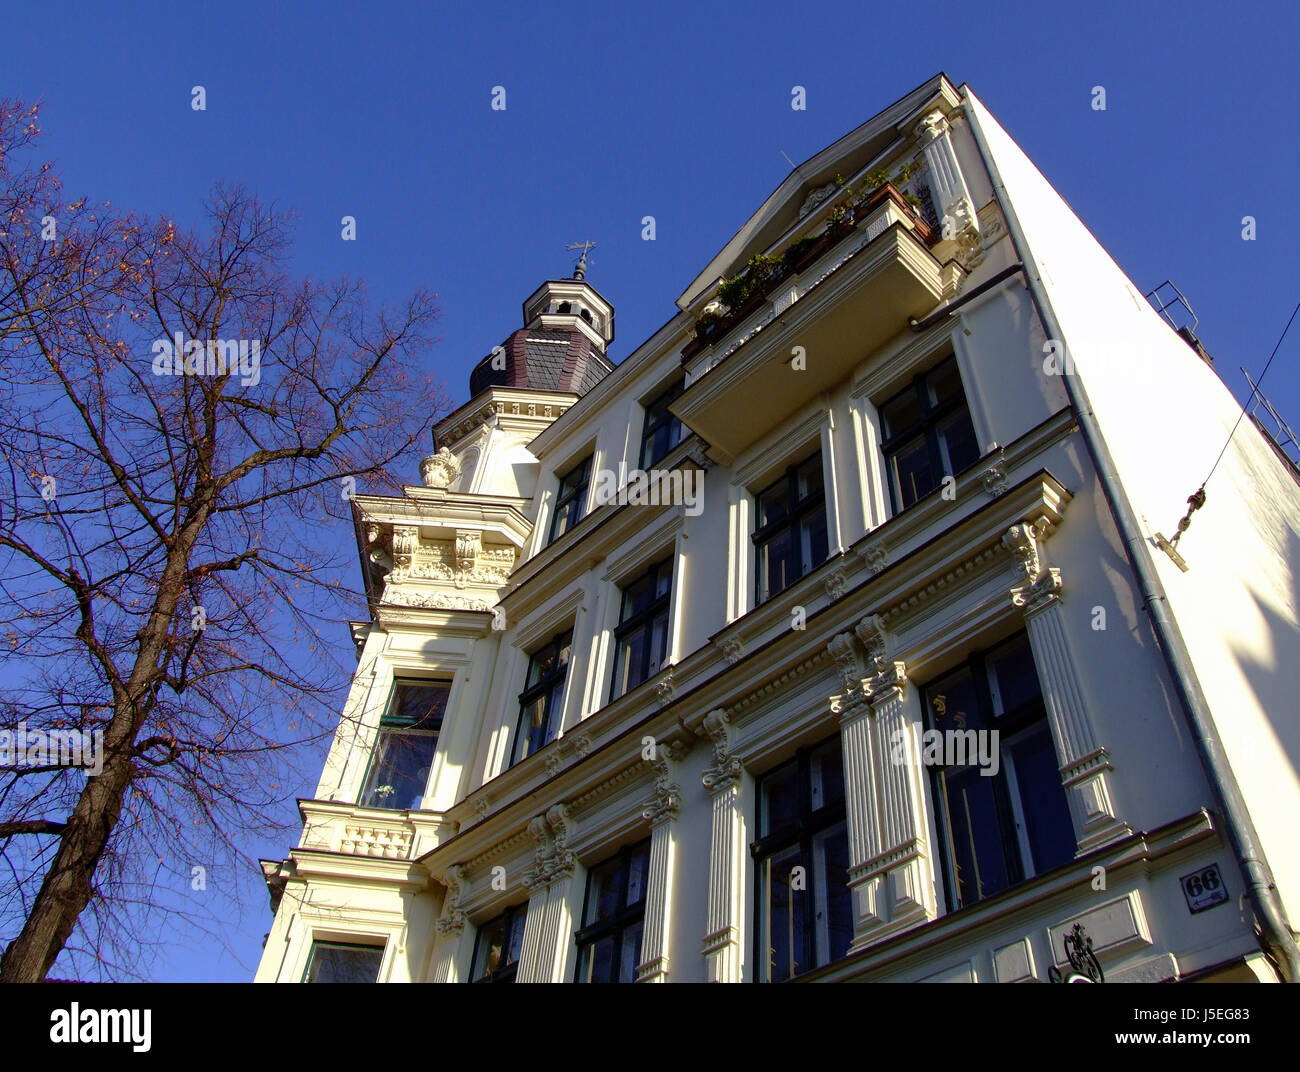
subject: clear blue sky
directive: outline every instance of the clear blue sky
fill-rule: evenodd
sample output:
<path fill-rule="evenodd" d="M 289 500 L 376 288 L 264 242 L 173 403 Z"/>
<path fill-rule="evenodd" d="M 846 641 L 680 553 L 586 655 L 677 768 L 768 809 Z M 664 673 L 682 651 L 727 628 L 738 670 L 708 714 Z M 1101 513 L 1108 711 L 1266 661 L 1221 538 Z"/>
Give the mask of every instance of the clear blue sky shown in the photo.
<path fill-rule="evenodd" d="M 939 71 L 973 88 L 1144 292 L 1169 277 L 1183 289 L 1200 317 L 1200 336 L 1230 387 L 1245 398 L 1239 365 L 1258 373 L 1300 292 L 1293 254 L 1300 240 L 1294 53 L 1300 15 L 1289 5 L 1087 3 L 1064 11 L 1050 4 L 799 5 L 753 1 L 742 4 L 420 4 L 118 4 L 29 4 L 9 10 L 1 95 L 43 100 L 44 154 L 56 159 L 69 193 L 191 222 L 214 179 L 237 179 L 300 214 L 299 266 L 303 275 L 365 277 L 375 300 L 396 299 L 421 284 L 441 293 L 442 338 L 431 358 L 458 403 L 466 399 L 469 367 L 519 324 L 521 302 L 541 280 L 571 271 L 568 242 L 598 241 L 588 278 L 618 309 L 613 357 L 621 360 L 674 312 L 673 299 L 789 171 L 783 152 L 799 163 Z M 257 890 L 226 932 L 234 953 L 169 934 L 154 974 L 162 980 L 251 979 L 270 920 L 264 894 Z M 1263 390 L 1300 424 L 1299 329 L 1282 348 Z M 291 842 L 248 845 L 251 856 L 283 857 Z M 340 218 L 357 219 L 358 241 L 341 241 Z M 789 107 L 793 85 L 806 86 L 807 111 Z M 656 217 L 657 241 L 641 241 L 641 218 Z M 207 111 L 190 109 L 194 84 L 206 87 Z M 1257 241 L 1240 238 L 1245 214 L 1257 218 Z M 506 87 L 506 111 L 489 108 L 495 85 Z M 1106 111 L 1090 108 L 1094 85 L 1107 89 Z M 416 480 L 418 456 L 403 475 Z"/>

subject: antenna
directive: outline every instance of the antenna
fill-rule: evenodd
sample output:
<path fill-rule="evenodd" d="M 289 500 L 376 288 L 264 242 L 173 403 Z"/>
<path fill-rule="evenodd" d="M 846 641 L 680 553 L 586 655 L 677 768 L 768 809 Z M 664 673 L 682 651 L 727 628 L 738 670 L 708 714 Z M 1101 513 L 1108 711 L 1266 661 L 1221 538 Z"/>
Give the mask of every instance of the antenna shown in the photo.
<path fill-rule="evenodd" d="M 582 252 L 578 263 L 575 267 L 573 277 L 577 279 L 583 279 L 588 265 L 588 251 L 592 248 L 596 248 L 597 243 L 588 240 L 581 242 L 569 244 L 566 248 L 571 251 L 581 250 Z"/>

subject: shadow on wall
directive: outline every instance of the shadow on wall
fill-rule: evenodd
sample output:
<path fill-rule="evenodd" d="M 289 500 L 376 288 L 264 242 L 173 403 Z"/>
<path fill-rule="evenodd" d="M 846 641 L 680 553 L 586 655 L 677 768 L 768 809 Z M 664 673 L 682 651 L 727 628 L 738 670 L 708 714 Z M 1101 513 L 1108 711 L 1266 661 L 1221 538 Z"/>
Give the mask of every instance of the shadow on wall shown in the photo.
<path fill-rule="evenodd" d="M 1228 638 L 1228 645 L 1267 716 L 1279 748 L 1288 761 L 1294 776 L 1300 782 L 1300 627 L 1277 609 L 1281 590 L 1269 598 L 1252 586 L 1249 593 L 1266 627 L 1270 641 L 1268 658 L 1260 658 L 1260 652 Z M 1300 579 L 1295 566 L 1300 562 L 1300 537 L 1292 523 L 1274 515 L 1274 527 L 1269 531 L 1286 574 L 1281 584 L 1293 609 L 1300 606 Z"/>

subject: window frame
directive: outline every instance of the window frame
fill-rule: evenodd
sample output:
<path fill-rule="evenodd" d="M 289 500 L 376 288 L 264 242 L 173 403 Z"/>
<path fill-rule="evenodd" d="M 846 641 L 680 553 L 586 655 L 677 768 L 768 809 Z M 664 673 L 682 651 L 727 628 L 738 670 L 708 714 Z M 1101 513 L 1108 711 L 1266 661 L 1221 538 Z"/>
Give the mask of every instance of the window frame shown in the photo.
<path fill-rule="evenodd" d="M 813 857 L 813 843 L 817 836 L 843 823 L 847 842 L 847 795 L 850 787 L 844 775 L 842 738 L 838 733 L 797 750 L 794 756 L 774 766 L 755 779 L 754 788 L 755 810 L 755 831 L 762 831 L 764 826 L 763 803 L 763 783 L 795 764 L 798 773 L 799 793 L 799 813 L 793 821 L 759 836 L 749 846 L 754 869 L 754 981 L 760 983 L 785 982 L 789 979 L 772 980 L 764 977 L 770 970 L 770 953 L 764 949 L 765 934 L 771 923 L 764 918 L 764 860 L 797 846 L 801 859 L 811 861 Z M 840 773 L 844 794 L 837 802 L 812 809 L 811 760 L 813 753 L 833 742 L 839 742 Z M 816 963 L 816 916 L 809 913 L 802 937 L 802 952 L 807 966 L 795 975 L 793 979 L 827 965 Z M 849 891 L 846 876 L 845 890 Z"/>
<path fill-rule="evenodd" d="M 814 572 L 830 558 L 830 517 L 826 510 L 825 474 L 823 453 L 820 444 L 815 451 L 786 467 L 780 477 L 758 490 L 751 493 L 753 501 L 755 531 L 750 535 L 754 564 L 754 608 L 761 606 Z M 798 533 L 805 519 L 819 509 L 822 511 L 827 541 L 826 551 L 820 561 L 810 563 L 806 571 L 803 569 L 801 552 L 799 557 L 800 571 L 779 590 L 764 593 L 762 547 L 787 530 Z M 763 496 L 778 488 L 782 483 L 786 484 L 791 507 L 781 519 L 760 525 Z M 815 459 L 819 476 L 819 491 L 798 499 L 798 472 Z"/>
<path fill-rule="evenodd" d="M 379 787 L 370 784 L 377 771 L 377 764 L 385 735 L 432 737 L 433 745 L 429 758 L 429 775 L 431 776 L 443 725 L 445 721 L 454 682 L 448 679 L 395 675 L 379 724 L 357 797 L 357 806 L 392 811 L 419 810 L 419 804 L 414 808 L 391 807 L 382 803 L 376 803 L 367 798 Z M 395 725 L 391 722 L 401 689 L 407 686 L 442 689 L 445 694 L 442 711 L 434 730 Z M 427 777 L 420 801 L 428 794 L 429 787 Z"/>
<path fill-rule="evenodd" d="M 467 980 L 470 984 L 485 983 L 515 983 L 520 959 L 516 959 L 481 976 L 474 976 L 485 931 L 500 920 L 504 920 L 504 939 L 503 952 L 508 952 L 513 928 L 516 923 L 526 923 L 529 902 L 525 901 L 510 906 L 476 928 L 474 947 L 470 963 L 470 976 Z M 520 941 L 522 954 L 522 931 Z"/>
<path fill-rule="evenodd" d="M 885 481 L 889 491 L 891 518 L 916 505 L 943 487 L 944 476 L 957 477 L 977 465 L 982 453 L 979 449 L 967 390 L 955 352 L 951 353 L 914 375 L 906 387 L 896 391 L 876 405 L 880 423 L 880 448 L 884 463 Z M 900 506 L 902 496 L 893 464 L 894 455 L 919 435 L 924 437 L 930 467 L 939 475 L 934 487 L 906 507 Z M 976 458 L 956 472 L 948 473 L 944 467 L 938 427 L 961 408 L 965 410 L 976 445 Z M 930 403 L 927 380 L 951 361 L 961 390 L 961 394 L 936 405 Z M 885 410 L 890 406 L 907 395 L 918 401 L 920 412 L 918 419 L 904 429 L 886 434 Z"/>
<path fill-rule="evenodd" d="M 308 954 L 301 979 L 304 984 L 322 981 L 309 979 L 318 948 L 334 948 L 354 950 L 365 950 L 369 952 L 378 952 L 379 959 L 375 969 L 375 978 L 373 982 L 378 983 L 382 973 L 387 945 L 386 940 L 380 942 L 348 941 L 331 938 L 317 938 L 313 936 L 308 949 Z"/>
<path fill-rule="evenodd" d="M 547 546 L 574 529 L 586 515 L 586 504 L 590 487 L 594 457 L 593 453 L 587 455 L 564 473 L 557 474 L 558 484 L 548 530 Z M 576 475 L 581 475 L 581 482 L 566 490 L 566 484 Z M 556 532 L 561 517 L 567 518 L 564 532 Z"/>
<path fill-rule="evenodd" d="M 613 630 L 614 651 L 613 670 L 609 692 L 610 703 L 633 691 L 663 669 L 663 664 L 653 674 L 648 671 L 652 648 L 654 621 L 662 613 L 665 620 L 665 659 L 670 651 L 672 629 L 671 604 L 675 579 L 675 556 L 669 556 L 649 566 L 620 586 L 620 609 L 619 622 Z M 617 692 L 623 659 L 623 640 L 640 630 L 647 630 L 647 639 L 642 658 L 643 676 L 621 692 Z M 626 618 L 628 590 L 648 578 L 657 586 L 660 573 L 665 566 L 669 572 L 667 589 L 662 595 L 654 596 L 644 609 Z"/>
<path fill-rule="evenodd" d="M 648 899 L 651 850 L 651 840 L 647 838 L 627 846 L 588 869 L 582 911 L 578 921 L 586 919 L 593 891 L 592 883 L 595 873 L 615 862 L 619 868 L 619 907 L 605 919 L 599 919 L 574 929 L 574 939 L 576 950 L 574 983 L 583 983 L 585 953 L 604 939 L 616 934 L 619 938 L 621 950 L 623 938 L 627 930 L 638 922 L 642 923 L 642 942 L 644 942 L 644 923 Z M 646 860 L 641 901 L 629 905 L 626 901 L 631 862 L 643 854 Z M 633 970 L 634 975 L 641 963 L 641 948 L 639 945 Z M 628 982 L 636 982 L 635 977 Z"/>
<path fill-rule="evenodd" d="M 1014 774 L 1015 766 L 1008 748 L 1030 731 L 1039 728 L 1047 733 L 1057 762 L 1054 769 L 1059 770 L 1060 762 L 1042 688 L 1042 681 L 1027 633 L 1022 631 L 986 647 L 978 649 L 919 688 L 925 730 L 936 729 L 931 690 L 965 670 L 969 672 L 973 684 L 979 716 L 986 729 L 998 729 L 999 773 L 991 778 L 999 837 L 1008 866 L 1007 886 L 964 903 L 960 900 L 944 780 L 947 764 L 928 765 L 929 785 L 934 811 L 934 823 L 939 845 L 939 869 L 949 913 L 973 908 L 1061 865 L 1038 869 L 1028 837 L 1027 807 Z M 998 654 L 1021 642 L 1033 663 L 1038 695 L 996 715 L 989 669 Z M 1056 782 L 1071 838 L 1071 858 L 1078 847 L 1065 788 Z"/>
<path fill-rule="evenodd" d="M 639 454 L 639 467 L 644 471 L 669 455 L 685 439 L 685 428 L 680 419 L 669 410 L 668 405 L 685 392 L 685 378 L 681 377 L 675 380 L 664 390 L 644 404 L 643 426 Z M 653 447 L 654 439 L 661 428 L 675 426 L 677 430 L 675 439 L 670 433 L 670 442 L 660 454 L 647 457 L 647 449 Z M 662 407 L 662 412 L 652 417 L 656 407 Z"/>
<path fill-rule="evenodd" d="M 525 686 L 519 695 L 519 709 L 515 737 L 511 748 L 511 767 L 539 752 L 558 737 L 565 699 L 567 695 L 567 678 L 573 654 L 573 627 L 558 633 L 530 653 L 524 679 Z M 537 747 L 525 755 L 519 753 L 521 743 L 525 740 L 524 727 L 528 706 L 539 697 L 545 697 L 544 725 L 547 729 L 554 723 L 554 734 L 547 735 Z M 527 684 L 538 656 L 551 649 L 555 648 L 556 668 L 541 675 L 532 685 Z M 567 644 L 570 656 L 561 663 L 558 656 Z M 553 691 L 557 683 L 562 688 L 557 700 Z M 558 710 L 552 710 L 551 703 L 558 704 Z"/>

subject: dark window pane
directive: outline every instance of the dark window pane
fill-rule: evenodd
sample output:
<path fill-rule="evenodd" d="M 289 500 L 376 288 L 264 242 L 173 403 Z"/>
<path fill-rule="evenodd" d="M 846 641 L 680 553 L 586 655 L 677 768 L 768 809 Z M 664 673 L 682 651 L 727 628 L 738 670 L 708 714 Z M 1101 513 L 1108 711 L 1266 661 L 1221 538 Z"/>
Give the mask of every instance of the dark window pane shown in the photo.
<path fill-rule="evenodd" d="M 790 507 L 790 486 L 788 481 L 784 478 L 776 484 L 758 495 L 758 526 L 762 527 L 781 520 L 788 515 Z"/>
<path fill-rule="evenodd" d="M 906 432 L 920 421 L 922 413 L 919 400 L 914 390 L 910 388 L 881 407 L 882 433 L 886 439 Z"/>
<path fill-rule="evenodd" d="M 597 940 L 588 950 L 586 958 L 587 966 L 586 981 L 594 983 L 610 983 L 617 982 L 619 937 L 617 933 Z"/>
<path fill-rule="evenodd" d="M 1013 873 L 1003 823 L 1000 819 L 995 790 L 1000 778 L 984 777 L 977 767 L 964 767 L 942 773 L 938 783 L 942 788 L 948 827 L 947 836 L 951 850 L 958 907 L 970 904 L 1008 888 L 1020 875 Z"/>
<path fill-rule="evenodd" d="M 1057 757 L 1048 724 L 1041 722 L 1024 734 L 1018 735 L 1008 748 L 1024 816 L 1034 872 L 1041 873 L 1066 863 L 1073 858 L 1076 846 L 1067 802 L 1061 783 Z"/>
<path fill-rule="evenodd" d="M 367 947 L 318 942 L 313 945 L 305 981 L 311 983 L 376 983 L 383 956 L 383 947 Z"/>
<path fill-rule="evenodd" d="M 640 953 L 643 925 L 642 921 L 637 921 L 626 929 L 622 935 L 621 963 L 617 982 L 632 983 L 636 981 L 637 973 L 637 968 L 640 962 Z"/>
<path fill-rule="evenodd" d="M 450 686 L 443 684 L 400 681 L 395 684 L 393 701 L 383 720 L 383 725 L 401 728 L 433 730 L 439 729 L 445 712 Z"/>
<path fill-rule="evenodd" d="M 758 601 L 762 602 L 783 590 L 799 576 L 794 557 L 795 549 L 793 537 L 788 529 L 783 529 L 757 548 L 759 577 Z"/>
<path fill-rule="evenodd" d="M 899 509 L 905 509 L 933 491 L 939 485 L 932 464 L 928 446 L 925 438 L 917 438 L 899 448 L 891 457 L 891 471 L 893 482 L 899 497 Z"/>
<path fill-rule="evenodd" d="M 951 358 L 941 363 L 927 375 L 927 381 L 931 404 L 936 406 L 954 398 L 964 398 L 959 369 L 955 358 Z"/>
<path fill-rule="evenodd" d="M 768 835 L 797 820 L 801 809 L 799 769 L 797 763 L 791 763 L 763 777 L 760 787 L 760 835 Z"/>
<path fill-rule="evenodd" d="M 981 455 L 969 413 L 964 405 L 960 410 L 938 424 L 938 435 L 947 475 L 957 475 L 976 462 Z"/>
<path fill-rule="evenodd" d="M 929 712 L 935 729 L 945 733 L 952 730 L 977 730 L 985 727 L 986 723 L 980 708 L 975 678 L 969 667 L 964 668 L 926 689 Z"/>
<path fill-rule="evenodd" d="M 825 964 L 844 957 L 853 938 L 853 915 L 848 880 L 849 855 L 846 823 L 842 822 L 813 838 L 813 873 L 809 889 L 815 899 L 816 944 L 817 964 Z"/>
<path fill-rule="evenodd" d="M 836 737 L 826 744 L 814 749 L 810 756 L 810 809 L 815 812 L 823 807 L 842 803 L 845 799 L 842 751 L 840 740 Z"/>
<path fill-rule="evenodd" d="M 807 574 L 825 561 L 828 551 L 828 541 L 825 511 L 815 511 L 801 525 L 801 574 Z"/>
<path fill-rule="evenodd" d="M 645 898 L 649 872 L 649 845 L 644 850 L 631 857 L 628 868 L 628 878 L 626 890 L 626 905 L 631 906 L 641 903 Z"/>
<path fill-rule="evenodd" d="M 807 878 L 799 848 L 795 846 L 767 858 L 763 867 L 766 908 L 763 913 L 767 951 L 767 981 L 779 981 L 792 978 L 807 967 L 804 961 L 805 926 L 804 911 L 807 899 Z"/>
<path fill-rule="evenodd" d="M 363 806 L 396 809 L 418 809 L 425 793 L 437 743 L 437 734 L 418 732 L 382 731 L 378 740 L 361 802 Z"/>
<path fill-rule="evenodd" d="M 1041 694 L 1032 653 L 1026 637 L 1022 636 L 1012 645 L 992 654 L 989 659 L 989 675 L 994 711 L 999 714 L 1010 711 L 1015 711 L 1031 701 L 1040 699 Z"/>
<path fill-rule="evenodd" d="M 622 896 L 623 864 L 621 860 L 617 859 L 590 871 L 589 880 L 589 893 L 584 924 L 589 925 L 601 919 L 611 917 L 619 910 Z"/>

